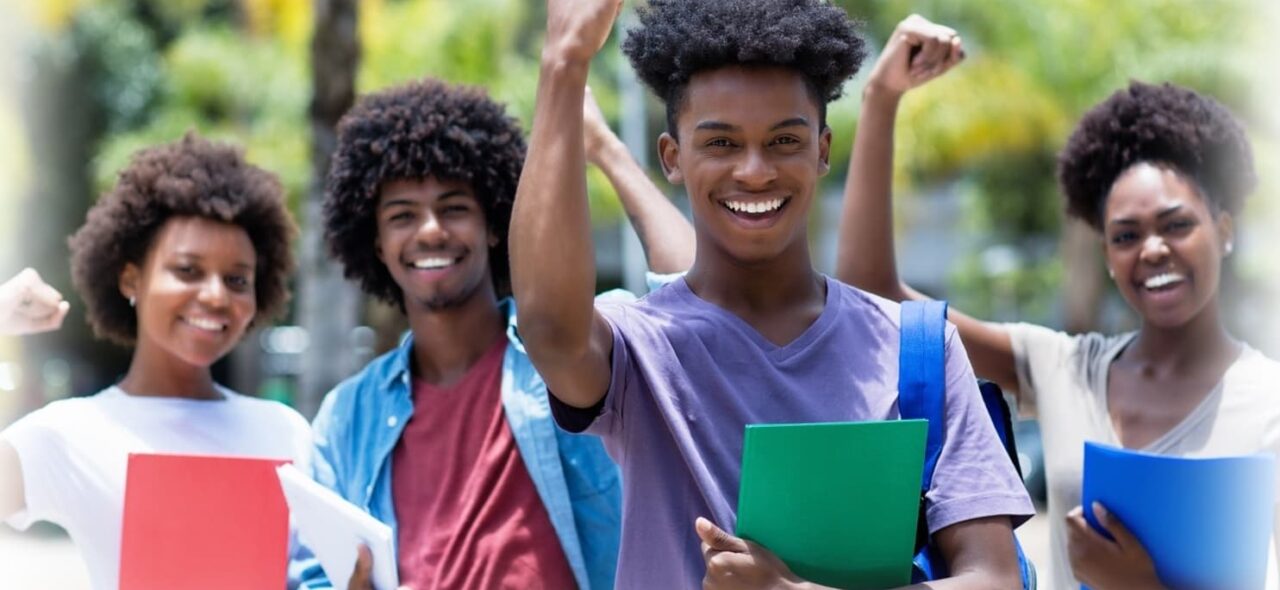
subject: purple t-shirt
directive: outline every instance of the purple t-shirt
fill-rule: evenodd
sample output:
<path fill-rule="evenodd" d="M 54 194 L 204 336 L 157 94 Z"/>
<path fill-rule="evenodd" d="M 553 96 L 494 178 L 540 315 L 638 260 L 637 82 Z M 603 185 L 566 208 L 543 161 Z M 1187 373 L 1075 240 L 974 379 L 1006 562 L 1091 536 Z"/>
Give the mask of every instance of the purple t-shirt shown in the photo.
<path fill-rule="evenodd" d="M 740 318 L 694 294 L 682 278 L 633 303 L 600 303 L 598 308 L 613 329 L 612 382 L 599 414 L 587 431 L 600 435 L 622 471 L 624 488 L 622 531 L 617 588 L 698 588 L 706 571 L 694 527 L 695 517 L 705 516 L 727 531 L 734 531 L 744 432 L 746 424 L 882 420 L 897 419 L 898 305 L 828 278 L 826 304 L 818 319 L 795 340 L 783 347 L 772 344 Z M 996 515 L 1012 515 L 1018 523 L 1034 511 L 1024 487 L 1007 456 L 984 409 L 967 356 L 953 326 L 946 333 L 946 440 L 927 499 L 927 521 L 931 532 L 962 521 Z M 558 410 L 557 418 L 567 422 L 566 413 Z"/>

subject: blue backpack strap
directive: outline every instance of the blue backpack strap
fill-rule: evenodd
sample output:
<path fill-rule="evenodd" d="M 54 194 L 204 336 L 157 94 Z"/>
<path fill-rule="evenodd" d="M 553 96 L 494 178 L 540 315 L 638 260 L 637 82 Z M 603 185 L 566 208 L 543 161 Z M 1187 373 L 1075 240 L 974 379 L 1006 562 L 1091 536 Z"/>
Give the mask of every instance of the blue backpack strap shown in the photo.
<path fill-rule="evenodd" d="M 946 301 L 906 301 L 901 304 L 900 329 L 899 387 L 899 408 L 901 419 L 928 419 L 928 431 L 921 488 L 924 492 L 930 488 L 933 475 L 944 441 L 945 379 L 945 337 L 947 306 Z"/>

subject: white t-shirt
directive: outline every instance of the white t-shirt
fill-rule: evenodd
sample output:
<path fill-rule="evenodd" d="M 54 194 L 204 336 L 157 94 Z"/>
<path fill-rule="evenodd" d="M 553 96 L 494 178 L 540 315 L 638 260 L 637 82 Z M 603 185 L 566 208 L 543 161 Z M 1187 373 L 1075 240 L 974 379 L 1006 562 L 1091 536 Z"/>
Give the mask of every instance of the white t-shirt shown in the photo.
<path fill-rule="evenodd" d="M 309 424 L 300 414 L 283 404 L 240 395 L 221 387 L 225 400 L 201 400 L 132 396 L 113 386 L 92 396 L 58 401 L 30 414 L 0 432 L 0 437 L 14 447 L 22 465 L 26 507 L 4 520 L 21 531 L 37 521 L 49 521 L 66 529 L 84 557 L 94 590 L 111 590 L 117 587 L 127 462 L 129 453 L 159 453 L 224 455 L 291 460 L 304 469 L 308 466 L 311 445 Z"/>
<path fill-rule="evenodd" d="M 1019 411 L 1025 416 L 1038 418 L 1042 437 L 1049 508 L 1053 579 L 1044 578 L 1043 588 L 1072 590 L 1081 587 L 1072 575 L 1067 552 L 1065 514 L 1081 503 L 1084 441 L 1091 441 L 1121 447 L 1108 413 L 1106 391 L 1109 366 L 1133 339 L 1136 333 L 1111 336 L 1096 334 L 1071 335 L 1031 324 L 1008 324 L 1019 381 Z M 1242 455 L 1264 452 L 1280 454 L 1280 364 L 1246 345 L 1239 358 L 1228 368 L 1218 386 L 1179 424 L 1140 451 L 1172 456 L 1203 457 Z M 1275 563 L 1270 563 L 1267 588 L 1276 589 Z"/>

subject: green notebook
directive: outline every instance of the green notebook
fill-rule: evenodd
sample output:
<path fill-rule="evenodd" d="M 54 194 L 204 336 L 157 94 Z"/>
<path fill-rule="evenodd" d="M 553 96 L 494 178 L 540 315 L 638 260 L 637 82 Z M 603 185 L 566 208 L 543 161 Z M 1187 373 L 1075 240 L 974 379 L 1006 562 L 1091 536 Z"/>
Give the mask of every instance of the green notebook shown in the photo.
<path fill-rule="evenodd" d="M 926 420 L 900 420 L 896 421 L 752 425 L 746 426 L 736 534 L 769 548 L 800 577 L 816 583 L 853 590 L 890 588 L 909 584 L 916 530 L 927 425 Z"/>

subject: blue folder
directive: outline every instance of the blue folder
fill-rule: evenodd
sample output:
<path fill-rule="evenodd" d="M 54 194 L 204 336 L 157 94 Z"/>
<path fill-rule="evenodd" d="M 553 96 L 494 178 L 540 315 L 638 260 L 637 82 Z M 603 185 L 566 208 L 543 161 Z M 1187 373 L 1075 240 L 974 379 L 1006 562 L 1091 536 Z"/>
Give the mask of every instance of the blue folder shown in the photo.
<path fill-rule="evenodd" d="M 1087 521 L 1097 530 L 1107 536 L 1090 509 L 1094 501 L 1100 502 L 1140 540 L 1153 560 L 1162 583 L 1174 589 L 1231 589 L 1260 588 L 1264 587 L 1276 496 L 1275 456 L 1267 454 L 1218 458 L 1190 458 L 1162 456 L 1085 442 L 1082 503 Z"/>

